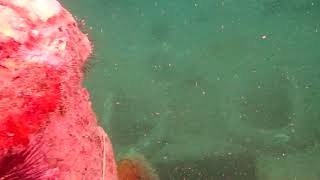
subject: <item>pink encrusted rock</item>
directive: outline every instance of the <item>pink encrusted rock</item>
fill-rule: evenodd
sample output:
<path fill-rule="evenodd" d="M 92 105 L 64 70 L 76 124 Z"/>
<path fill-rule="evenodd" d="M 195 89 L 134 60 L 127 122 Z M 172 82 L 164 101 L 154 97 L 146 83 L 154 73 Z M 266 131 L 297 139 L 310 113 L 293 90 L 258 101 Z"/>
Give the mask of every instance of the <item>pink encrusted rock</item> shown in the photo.
<path fill-rule="evenodd" d="M 38 179 L 81 180 L 116 180 L 117 176 L 113 152 L 110 140 L 102 128 L 97 125 L 96 117 L 92 109 L 87 90 L 81 86 L 83 78 L 82 68 L 91 52 L 91 45 L 87 37 L 79 29 L 72 15 L 67 11 L 55 0 L 0 0 L 0 179 L 2 175 L 8 177 L 9 171 L 1 172 L 6 163 L 3 159 L 24 152 L 31 152 L 18 157 L 25 157 L 25 163 L 30 164 L 29 168 L 46 167 L 41 175 L 37 175 Z M 41 160 L 33 161 L 37 157 Z M 34 166 L 34 162 L 41 163 Z M 15 173 L 10 171 L 11 175 Z"/>

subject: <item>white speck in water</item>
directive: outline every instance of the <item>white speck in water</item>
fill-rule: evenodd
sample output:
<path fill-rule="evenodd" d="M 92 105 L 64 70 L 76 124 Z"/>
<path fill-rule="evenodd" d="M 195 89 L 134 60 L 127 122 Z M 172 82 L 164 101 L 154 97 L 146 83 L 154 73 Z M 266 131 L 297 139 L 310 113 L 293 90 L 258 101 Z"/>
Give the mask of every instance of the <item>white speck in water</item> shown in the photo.
<path fill-rule="evenodd" d="M 161 15 L 165 15 L 166 13 L 167 12 L 163 9 L 161 9 Z"/>
<path fill-rule="evenodd" d="M 221 32 L 223 32 L 225 28 L 224 24 L 223 26 L 222 24 L 220 27 Z"/>
<path fill-rule="evenodd" d="M 166 156 L 164 156 L 163 159 L 167 160 L 169 158 Z"/>

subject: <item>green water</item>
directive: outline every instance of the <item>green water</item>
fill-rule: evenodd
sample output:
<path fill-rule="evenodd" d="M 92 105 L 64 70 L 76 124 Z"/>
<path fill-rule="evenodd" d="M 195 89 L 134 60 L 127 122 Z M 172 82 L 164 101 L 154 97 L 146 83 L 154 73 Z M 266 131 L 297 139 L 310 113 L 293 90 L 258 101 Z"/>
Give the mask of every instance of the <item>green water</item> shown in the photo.
<path fill-rule="evenodd" d="M 129 152 L 137 152 L 142 154 L 154 165 L 162 180 L 320 180 L 320 113 L 317 109 L 320 105 L 320 31 L 320 2 L 315 0 L 134 0 L 63 0 L 64 4 L 75 16 L 86 17 L 87 27 L 93 27 L 89 34 L 95 45 L 95 55 L 87 73 L 85 85 L 91 93 L 94 108 L 101 122 L 111 138 L 118 158 Z"/>

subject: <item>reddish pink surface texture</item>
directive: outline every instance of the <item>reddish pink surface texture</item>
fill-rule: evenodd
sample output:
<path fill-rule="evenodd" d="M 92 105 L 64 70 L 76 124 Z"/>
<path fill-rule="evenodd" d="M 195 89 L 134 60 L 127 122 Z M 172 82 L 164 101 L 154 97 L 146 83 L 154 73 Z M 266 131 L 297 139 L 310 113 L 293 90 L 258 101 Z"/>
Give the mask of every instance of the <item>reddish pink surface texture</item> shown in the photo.
<path fill-rule="evenodd" d="M 45 162 L 51 170 L 46 179 L 77 180 L 117 180 L 116 171 L 112 148 L 110 141 L 103 129 L 98 126 L 95 115 L 92 110 L 88 92 L 81 85 L 83 77 L 82 67 L 91 53 L 91 45 L 86 35 L 81 32 L 71 14 L 67 11 L 55 0 L 0 0 L 0 157 L 5 155 L 9 152 L 18 151 L 31 144 L 41 144 L 39 151 L 45 155 Z"/>

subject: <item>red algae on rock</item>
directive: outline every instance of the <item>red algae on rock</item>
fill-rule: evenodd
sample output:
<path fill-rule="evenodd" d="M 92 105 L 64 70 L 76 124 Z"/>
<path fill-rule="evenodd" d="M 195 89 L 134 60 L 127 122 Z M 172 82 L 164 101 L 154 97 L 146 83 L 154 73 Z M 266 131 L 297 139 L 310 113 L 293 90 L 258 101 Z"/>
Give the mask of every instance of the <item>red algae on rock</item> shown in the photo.
<path fill-rule="evenodd" d="M 91 45 L 86 35 L 81 32 L 71 14 L 67 11 L 55 0 L 0 0 L 0 166 L 7 166 L 6 159 L 16 160 L 12 167 L 25 167 L 31 158 L 41 157 L 41 161 L 36 161 L 39 166 L 34 165 L 34 167 L 47 167 L 47 169 L 42 169 L 41 173 L 36 179 L 76 180 L 80 179 L 91 180 L 117 180 L 114 157 L 110 140 L 103 130 L 97 124 L 96 118 L 91 106 L 87 90 L 81 86 L 83 78 L 82 68 L 92 50 Z M 20 175 L 16 179 L 22 179 L 24 169 L 11 173 L 11 175 Z M 33 157 L 25 155 L 32 146 L 37 146 L 36 152 L 32 151 Z M 8 174 L 0 174 L 0 179 L 9 180 Z M 31 172 L 35 172 L 39 169 L 35 169 Z M 23 159 L 27 159 L 24 164 Z"/>

